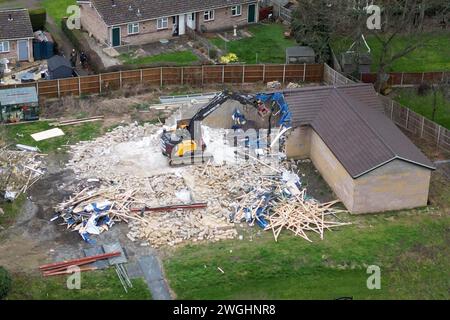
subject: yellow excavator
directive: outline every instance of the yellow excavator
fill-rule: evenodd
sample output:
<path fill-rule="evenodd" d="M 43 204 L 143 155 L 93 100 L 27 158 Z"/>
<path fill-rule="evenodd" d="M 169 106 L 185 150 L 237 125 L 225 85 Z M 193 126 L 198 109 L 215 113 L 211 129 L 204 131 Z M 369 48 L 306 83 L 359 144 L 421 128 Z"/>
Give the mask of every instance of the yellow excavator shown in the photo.
<path fill-rule="evenodd" d="M 216 110 L 224 103 L 228 100 L 234 100 L 246 105 L 251 105 L 257 107 L 259 102 L 254 96 L 236 93 L 228 91 L 223 91 L 212 99 L 209 103 L 204 106 L 191 118 L 178 121 L 176 130 L 170 131 L 164 130 L 160 138 L 160 143 L 163 155 L 169 158 L 169 163 L 171 166 L 195 164 L 209 162 L 214 156 L 206 152 L 206 145 L 203 140 L 201 132 L 201 121 L 203 120 Z"/>

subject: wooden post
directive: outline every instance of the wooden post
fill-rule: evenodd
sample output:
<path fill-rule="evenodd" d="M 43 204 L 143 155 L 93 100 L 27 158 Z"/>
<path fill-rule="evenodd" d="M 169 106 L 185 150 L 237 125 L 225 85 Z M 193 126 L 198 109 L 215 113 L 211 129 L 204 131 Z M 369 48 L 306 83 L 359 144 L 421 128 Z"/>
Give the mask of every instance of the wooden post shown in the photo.
<path fill-rule="evenodd" d="M 122 88 L 122 80 L 123 82 L 122 77 L 122 71 L 119 71 L 119 78 L 120 88 Z"/>
<path fill-rule="evenodd" d="M 411 109 L 407 108 L 406 123 L 406 128 L 408 129 L 409 116 L 410 110 Z"/>
<path fill-rule="evenodd" d="M 393 120 L 393 116 L 394 106 L 394 102 L 395 101 L 391 100 L 391 120 Z"/>
<path fill-rule="evenodd" d="M 81 80 L 79 76 L 78 79 L 78 95 L 81 96 Z"/>
<path fill-rule="evenodd" d="M 202 65 L 202 87 L 204 84 L 204 65 Z"/>
<path fill-rule="evenodd" d="M 262 80 L 264 84 L 266 80 L 266 66 L 267 65 L 263 64 L 263 75 Z"/>
<path fill-rule="evenodd" d="M 37 95 L 39 98 L 39 82 L 40 84 L 39 80 L 37 83 L 36 81 L 36 89 Z"/>
<path fill-rule="evenodd" d="M 445 81 L 444 80 L 445 74 L 445 72 L 442 72 L 441 82 Z"/>
<path fill-rule="evenodd" d="M 99 93 L 102 93 L 102 76 L 100 73 L 98 77 L 99 83 Z"/>
<path fill-rule="evenodd" d="M 225 65 L 222 65 L 222 83 L 225 83 Z"/>
<path fill-rule="evenodd" d="M 424 76 L 425 72 L 422 72 L 422 78 L 421 82 L 423 83 L 424 79 Z"/>
<path fill-rule="evenodd" d="M 442 126 L 438 125 L 438 129 L 437 142 L 437 146 L 439 146 L 441 131 L 441 127 Z"/>
<path fill-rule="evenodd" d="M 420 136 L 422 139 L 424 130 L 425 117 L 422 117 L 421 133 Z"/>
<path fill-rule="evenodd" d="M 62 97 L 61 96 L 60 87 L 60 81 L 58 78 L 57 82 L 57 86 L 58 98 Z"/>
<path fill-rule="evenodd" d="M 181 67 L 181 85 L 184 85 L 184 67 Z"/>
<path fill-rule="evenodd" d="M 242 84 L 246 83 L 245 82 L 245 65 L 242 65 Z"/>
<path fill-rule="evenodd" d="M 306 63 L 304 63 L 303 76 L 303 82 L 307 81 L 306 80 L 306 65 L 307 67 Z"/>
<path fill-rule="evenodd" d="M 143 69 L 140 69 L 140 83 L 143 84 Z"/>
<path fill-rule="evenodd" d="M 283 67 L 283 79 L 282 83 L 284 84 L 286 79 L 285 80 L 286 76 L 286 64 L 284 64 Z"/>
<path fill-rule="evenodd" d="M 160 67 L 160 87 L 163 87 L 163 69 L 164 68 Z"/>
<path fill-rule="evenodd" d="M 403 86 L 404 78 L 404 72 L 402 72 L 401 77 L 401 86 Z"/>

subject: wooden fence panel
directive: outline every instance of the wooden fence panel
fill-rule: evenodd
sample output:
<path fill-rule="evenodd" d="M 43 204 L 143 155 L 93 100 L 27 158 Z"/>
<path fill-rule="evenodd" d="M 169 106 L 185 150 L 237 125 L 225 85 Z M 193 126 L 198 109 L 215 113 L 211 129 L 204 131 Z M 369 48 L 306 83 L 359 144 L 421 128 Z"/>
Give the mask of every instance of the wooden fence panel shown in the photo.
<path fill-rule="evenodd" d="M 161 86 L 161 80 L 162 68 L 152 68 L 150 69 L 144 69 L 142 70 L 143 74 L 143 83 L 152 86 Z"/>
<path fill-rule="evenodd" d="M 223 82 L 226 83 L 244 83 L 246 68 L 248 68 L 241 65 L 228 65 L 226 66 L 222 66 L 224 74 L 223 78 Z"/>
<path fill-rule="evenodd" d="M 212 66 L 205 66 L 207 65 L 203 66 L 203 84 L 208 84 L 223 83 L 223 67 L 221 66 L 216 66 L 210 65 Z"/>
<path fill-rule="evenodd" d="M 202 67 L 184 67 L 183 83 L 187 85 L 201 85 L 202 83 Z"/>
<path fill-rule="evenodd" d="M 131 85 L 136 85 L 142 83 L 141 78 L 141 70 L 133 70 L 131 71 L 122 71 L 121 74 L 120 72 L 122 81 L 121 79 L 122 86 Z"/>
<path fill-rule="evenodd" d="M 273 81 L 277 81 L 282 82 L 284 81 L 284 76 L 283 78 L 284 72 L 284 65 L 266 65 L 265 72 L 265 81 L 269 82 Z"/>
<path fill-rule="evenodd" d="M 117 90 L 121 88 L 121 85 L 120 72 L 117 72 L 113 73 L 101 74 L 101 90 L 102 92 L 106 91 Z"/>
<path fill-rule="evenodd" d="M 80 82 L 80 88 L 81 94 L 96 94 L 100 93 L 100 78 L 97 74 L 93 76 L 88 76 L 79 78 Z"/>
<path fill-rule="evenodd" d="M 405 73 L 399 72 L 397 73 L 389 73 L 389 77 L 388 84 L 394 86 L 406 86 L 419 85 L 424 82 L 429 83 L 437 83 L 441 82 L 450 77 L 450 72 L 415 72 Z M 365 74 L 360 74 L 360 80 L 365 83 L 375 83 L 377 79 L 377 73 L 367 73 Z"/>
<path fill-rule="evenodd" d="M 77 96 L 80 94 L 78 78 L 70 78 L 66 79 L 63 79 L 57 80 L 59 83 L 59 95 L 60 97 L 69 96 Z"/>
<path fill-rule="evenodd" d="M 41 81 L 37 83 L 37 91 L 38 89 L 39 98 L 58 98 L 59 96 L 58 84 L 57 80 L 48 80 L 44 81 Z"/>
<path fill-rule="evenodd" d="M 181 85 L 182 81 L 182 75 L 181 68 L 172 67 L 174 68 L 166 67 L 164 67 L 166 68 L 162 68 L 162 85 Z"/>
<path fill-rule="evenodd" d="M 252 83 L 263 82 L 264 80 L 264 65 L 249 65 L 245 67 L 244 82 L 247 83 Z"/>

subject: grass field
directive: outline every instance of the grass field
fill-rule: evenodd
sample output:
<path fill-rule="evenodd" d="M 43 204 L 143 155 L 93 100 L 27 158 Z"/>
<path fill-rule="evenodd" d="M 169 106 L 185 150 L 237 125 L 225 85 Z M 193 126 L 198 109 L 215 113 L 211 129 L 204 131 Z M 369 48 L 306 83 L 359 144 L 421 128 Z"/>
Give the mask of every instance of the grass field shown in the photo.
<path fill-rule="evenodd" d="M 431 90 L 424 96 L 419 96 L 417 93 L 417 89 L 411 88 L 396 88 L 394 91 L 393 97 L 396 101 L 431 120 L 432 119 L 433 105 L 433 94 Z M 446 100 L 442 92 L 438 92 L 437 97 L 437 109 L 434 121 L 439 124 L 450 130 L 450 101 Z"/>
<path fill-rule="evenodd" d="M 174 63 L 180 66 L 189 65 L 193 63 L 198 61 L 199 59 L 195 54 L 190 51 L 181 51 L 162 54 L 137 58 L 133 58 L 128 54 L 123 54 L 119 57 L 125 64 L 134 65 L 147 65 L 157 63 Z"/>
<path fill-rule="evenodd" d="M 388 214 L 353 219 L 355 225 L 327 234 L 324 241 L 318 240 L 311 244 L 285 233 L 276 244 L 270 232 L 264 232 L 260 238 L 255 238 L 251 243 L 247 238 L 241 241 L 228 241 L 215 244 L 188 246 L 178 250 L 164 262 L 172 289 L 177 293 L 179 299 L 332 299 L 351 296 L 355 299 L 450 299 L 449 290 L 448 268 L 450 261 L 448 249 L 449 240 L 450 216 L 433 215 L 425 210 L 401 214 Z M 366 285 L 367 275 L 366 270 L 368 265 L 377 265 L 381 267 L 381 290 L 368 290 Z M 224 270 L 224 275 L 219 271 L 218 267 Z"/>
<path fill-rule="evenodd" d="M 226 42 L 218 37 L 211 39 L 211 42 L 218 47 L 232 53 L 235 53 L 238 57 L 240 62 L 252 64 L 257 63 L 285 63 L 285 48 L 297 45 L 293 39 L 285 39 L 284 36 L 285 26 L 278 24 L 271 24 L 269 25 L 260 25 L 250 26 L 249 30 L 253 35 L 253 37 L 234 41 Z"/>
<path fill-rule="evenodd" d="M 103 271 L 92 271 L 81 274 L 81 290 L 69 290 L 66 285 L 67 277 L 61 276 L 45 278 L 39 275 L 32 276 L 23 274 L 13 274 L 12 290 L 7 297 L 8 300 L 91 300 L 147 300 L 151 299 L 151 294 L 144 279 L 132 279 L 133 288 L 128 289 L 128 293 L 125 292 L 113 268 L 111 268 Z"/>
<path fill-rule="evenodd" d="M 47 14 L 51 16 L 55 22 L 58 27 L 62 18 L 69 15 L 66 11 L 69 6 L 72 5 L 76 5 L 76 0 L 42 0 L 42 6 L 47 10 Z"/>
<path fill-rule="evenodd" d="M 14 144 L 23 144 L 37 147 L 44 153 L 56 151 L 66 145 L 73 144 L 82 141 L 90 140 L 100 135 L 102 131 L 100 122 L 87 123 L 73 126 L 65 126 L 61 128 L 65 134 L 64 136 L 49 139 L 44 141 L 36 142 L 31 136 L 31 134 L 50 129 L 55 128 L 49 125 L 49 122 L 45 121 L 37 121 L 39 122 L 26 123 L 6 126 L 5 128 L 9 143 Z"/>
<path fill-rule="evenodd" d="M 446 71 L 450 70 L 450 32 L 443 32 L 441 33 L 429 33 L 412 36 L 408 35 L 395 37 L 393 48 L 393 53 L 397 52 L 411 42 L 411 38 L 414 37 L 420 41 L 423 45 L 406 56 L 396 60 L 389 71 L 394 72 L 417 72 Z M 372 71 L 376 71 L 378 66 L 381 50 L 381 46 L 375 37 L 368 36 L 367 41 L 372 50 L 373 58 Z M 333 41 L 332 46 L 335 52 L 338 56 L 349 48 L 353 41 L 347 38 L 338 38 Z"/>

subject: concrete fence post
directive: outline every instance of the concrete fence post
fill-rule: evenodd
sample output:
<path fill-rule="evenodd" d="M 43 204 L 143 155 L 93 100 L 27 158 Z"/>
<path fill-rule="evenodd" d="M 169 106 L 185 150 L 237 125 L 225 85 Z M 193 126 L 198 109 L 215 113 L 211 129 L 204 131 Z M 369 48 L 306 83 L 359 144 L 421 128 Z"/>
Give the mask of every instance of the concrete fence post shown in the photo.
<path fill-rule="evenodd" d="M 160 67 L 160 87 L 163 87 L 163 69 L 164 68 Z"/>
<path fill-rule="evenodd" d="M 442 128 L 439 124 L 438 127 L 438 133 L 437 138 L 436 145 L 439 146 L 441 131 L 441 127 Z"/>
<path fill-rule="evenodd" d="M 78 79 L 78 95 L 81 96 L 81 80 L 79 76 Z"/>
<path fill-rule="evenodd" d="M 184 67 L 181 67 L 181 85 L 184 85 Z"/>
<path fill-rule="evenodd" d="M 283 79 L 282 83 L 284 84 L 286 81 L 286 64 L 284 64 L 283 67 Z"/>
<path fill-rule="evenodd" d="M 445 77 L 445 72 L 442 72 L 441 82 L 443 82 Z"/>
<path fill-rule="evenodd" d="M 245 82 L 245 65 L 243 65 L 242 68 L 242 84 L 246 83 Z"/>
<path fill-rule="evenodd" d="M 204 70 L 204 65 L 202 65 L 202 76 L 201 74 L 202 80 L 201 78 L 202 82 L 202 86 L 203 86 L 205 81 L 204 80 L 204 75 L 205 77 Z"/>
<path fill-rule="evenodd" d="M 403 86 L 404 80 L 404 72 L 402 72 L 401 77 L 401 86 Z"/>
<path fill-rule="evenodd" d="M 122 71 L 119 71 L 119 82 L 120 86 L 118 87 L 122 88 L 123 86 Z"/>
<path fill-rule="evenodd" d="M 262 80 L 264 84 L 266 80 L 266 66 L 267 65 L 263 64 L 263 75 Z"/>
<path fill-rule="evenodd" d="M 62 97 L 61 96 L 60 87 L 60 81 L 58 78 L 57 83 L 57 88 L 58 98 Z"/>
<path fill-rule="evenodd" d="M 102 76 L 100 73 L 98 77 L 99 87 L 99 93 L 102 93 Z"/>
<path fill-rule="evenodd" d="M 143 69 L 140 69 L 140 84 L 143 84 Z"/>
<path fill-rule="evenodd" d="M 423 84 L 425 72 L 422 72 L 422 77 L 421 81 Z"/>

